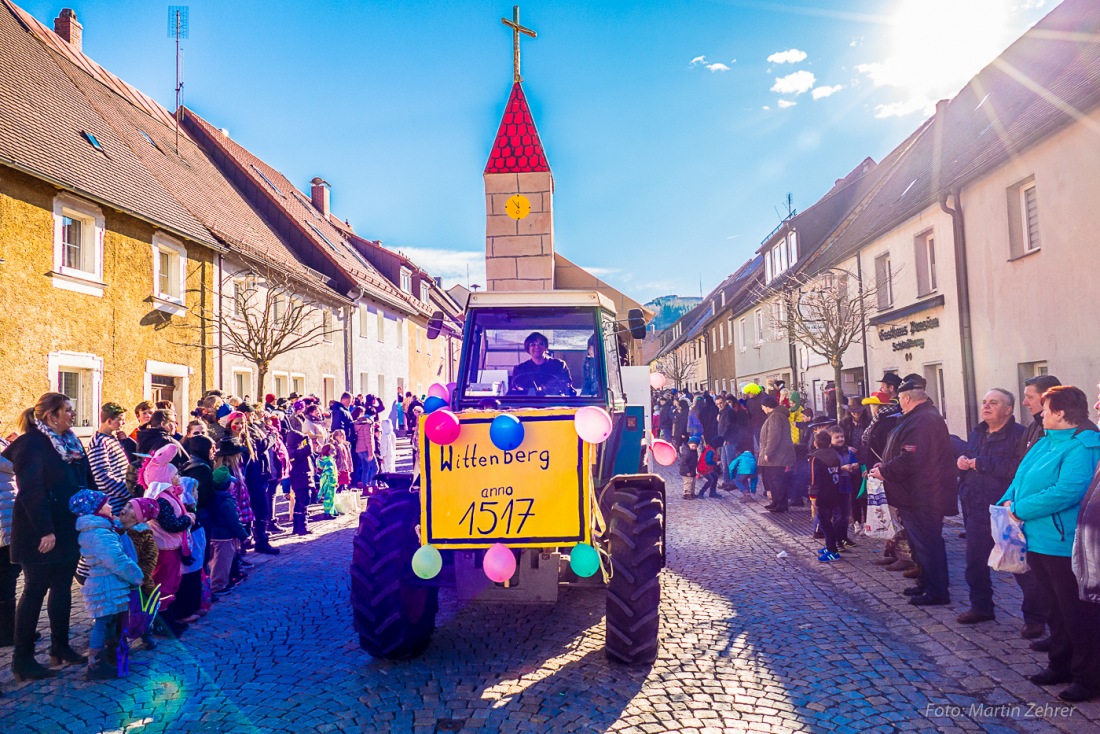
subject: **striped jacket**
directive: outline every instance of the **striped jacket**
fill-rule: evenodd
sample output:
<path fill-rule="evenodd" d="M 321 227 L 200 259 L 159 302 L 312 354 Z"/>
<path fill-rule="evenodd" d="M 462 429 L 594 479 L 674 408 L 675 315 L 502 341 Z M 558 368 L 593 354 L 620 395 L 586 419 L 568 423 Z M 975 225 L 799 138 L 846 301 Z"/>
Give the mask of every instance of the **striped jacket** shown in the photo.
<path fill-rule="evenodd" d="M 88 452 L 90 466 L 98 488 L 107 494 L 114 514 L 118 516 L 126 504 L 132 497 L 125 480 L 129 464 L 126 454 L 118 440 L 114 437 L 97 431 L 92 438 Z"/>

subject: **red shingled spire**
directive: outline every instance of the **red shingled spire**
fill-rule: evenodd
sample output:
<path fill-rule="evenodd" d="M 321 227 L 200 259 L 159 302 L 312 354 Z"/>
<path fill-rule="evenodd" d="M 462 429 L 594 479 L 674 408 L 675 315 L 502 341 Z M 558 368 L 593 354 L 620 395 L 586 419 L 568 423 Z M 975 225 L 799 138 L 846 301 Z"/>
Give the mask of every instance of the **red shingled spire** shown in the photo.
<path fill-rule="evenodd" d="M 484 173 L 549 172 L 550 169 L 527 102 L 520 83 L 516 82 L 513 87 Z"/>

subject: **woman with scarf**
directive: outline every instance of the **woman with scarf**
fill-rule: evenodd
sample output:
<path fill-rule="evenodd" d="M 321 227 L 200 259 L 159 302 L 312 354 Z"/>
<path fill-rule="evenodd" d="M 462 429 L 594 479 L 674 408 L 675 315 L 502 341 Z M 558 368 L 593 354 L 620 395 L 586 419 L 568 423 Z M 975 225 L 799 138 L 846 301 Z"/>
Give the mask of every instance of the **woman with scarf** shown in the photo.
<path fill-rule="evenodd" d="M 70 498 L 83 488 L 96 489 L 88 460 L 79 439 L 72 431 L 75 413 L 67 396 L 53 392 L 43 394 L 33 406 L 20 415 L 18 423 L 22 433 L 2 454 L 12 462 L 19 490 L 14 503 L 11 533 L 11 562 L 21 564 L 25 582 L 16 613 L 15 640 L 12 669 L 16 681 L 49 677 L 55 674 L 34 659 L 35 634 L 43 601 L 49 591 L 48 615 L 50 622 L 50 659 L 56 665 L 67 663 L 85 663 L 86 659 L 72 650 L 68 642 L 70 620 L 72 584 L 79 556 L 79 547 L 75 516 L 67 509 Z"/>

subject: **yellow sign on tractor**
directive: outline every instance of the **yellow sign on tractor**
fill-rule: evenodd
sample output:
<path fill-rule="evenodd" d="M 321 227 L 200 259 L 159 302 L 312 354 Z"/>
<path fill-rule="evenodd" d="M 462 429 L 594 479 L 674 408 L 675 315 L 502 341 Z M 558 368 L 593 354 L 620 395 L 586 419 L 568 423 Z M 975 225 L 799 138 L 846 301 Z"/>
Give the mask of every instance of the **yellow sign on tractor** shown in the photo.
<path fill-rule="evenodd" d="M 579 438 L 573 424 L 575 409 L 531 409 L 512 412 L 524 426 L 523 444 L 511 451 L 502 451 L 490 440 L 490 425 L 499 412 L 472 411 L 459 414 L 461 429 L 458 439 L 447 445 L 434 444 L 420 428 L 420 454 L 422 522 L 421 529 L 422 543 L 444 548 L 482 548 L 497 541 L 516 548 L 567 545 L 590 541 L 589 505 L 591 478 L 591 446 Z"/>

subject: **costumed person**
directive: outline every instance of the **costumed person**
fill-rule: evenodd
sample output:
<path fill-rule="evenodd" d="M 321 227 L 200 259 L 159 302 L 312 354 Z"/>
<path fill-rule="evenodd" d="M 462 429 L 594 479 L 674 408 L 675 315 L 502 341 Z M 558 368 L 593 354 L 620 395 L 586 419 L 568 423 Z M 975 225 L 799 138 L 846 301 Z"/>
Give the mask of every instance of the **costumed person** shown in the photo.
<path fill-rule="evenodd" d="M 335 503 L 335 494 L 338 480 L 334 458 L 335 450 L 333 444 L 325 444 L 321 449 L 318 465 L 320 474 L 319 498 L 323 504 L 325 519 L 332 519 L 336 516 Z"/>
<path fill-rule="evenodd" d="M 142 568 L 123 551 L 119 536 L 114 529 L 112 510 L 105 493 L 84 488 L 69 499 L 69 509 L 75 515 L 81 553 L 88 566 L 88 576 L 82 588 L 87 614 L 95 620 L 91 631 L 86 676 L 89 680 L 117 678 L 119 673 L 115 656 L 121 634 L 122 614 L 128 610 L 131 589 L 141 585 L 143 578 Z"/>
<path fill-rule="evenodd" d="M 332 443 L 334 450 L 333 456 L 337 472 L 337 479 L 338 491 L 345 491 L 351 483 L 351 475 L 352 463 L 350 447 L 346 439 L 346 435 L 344 429 L 337 429 L 332 432 Z"/>
<path fill-rule="evenodd" d="M 308 507 L 311 496 L 316 490 L 314 476 L 313 448 L 311 443 L 306 436 L 297 430 L 291 429 L 286 436 L 286 446 L 290 461 L 289 483 L 293 497 L 292 520 L 292 533 L 299 536 L 309 534 L 308 525 Z"/>
<path fill-rule="evenodd" d="M 387 472 L 396 472 L 396 436 L 393 423 L 388 420 L 382 420 L 381 425 L 380 452 L 382 463 L 382 471 Z"/>
<path fill-rule="evenodd" d="M 124 508 L 119 518 L 125 534 L 122 539 L 123 548 L 128 554 L 127 541 L 133 550 L 133 556 L 143 573 L 141 592 L 147 598 L 153 593 L 157 585 L 154 576 L 159 554 L 154 535 L 148 524 L 149 520 L 153 519 L 159 514 L 159 506 L 156 501 L 148 498 L 135 498 L 130 500 Z M 141 638 L 147 648 L 152 649 L 156 647 L 151 629 L 146 629 Z"/>
<path fill-rule="evenodd" d="M 196 518 L 185 509 L 182 497 L 182 490 L 176 468 L 171 462 L 177 450 L 175 445 L 169 444 L 158 450 L 142 469 L 141 475 L 147 489 L 145 496 L 158 502 L 158 512 L 156 518 L 148 521 L 158 549 L 158 560 L 153 579 L 161 586 L 161 597 L 162 609 L 171 603 L 179 589 L 182 578 L 183 563 L 192 561 L 187 533 Z M 156 619 L 161 623 L 155 628 L 161 636 L 179 635 L 186 630 L 186 625 L 178 623 L 162 613 Z"/>
<path fill-rule="evenodd" d="M 370 485 L 378 471 L 374 442 L 374 424 L 370 417 L 369 412 L 357 408 L 359 415 L 355 418 L 354 429 L 354 449 L 359 458 L 359 471 L 356 477 L 355 485 L 362 489 Z"/>

